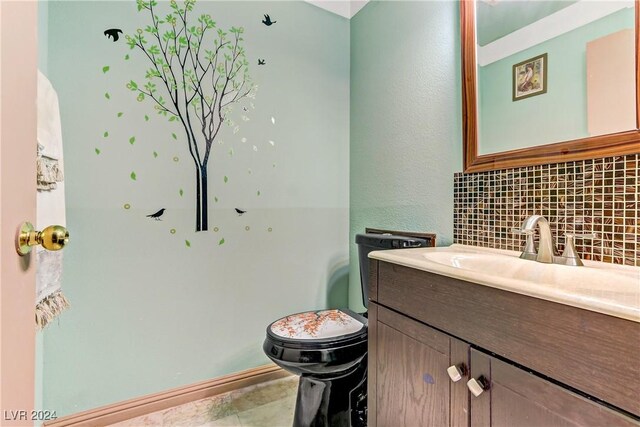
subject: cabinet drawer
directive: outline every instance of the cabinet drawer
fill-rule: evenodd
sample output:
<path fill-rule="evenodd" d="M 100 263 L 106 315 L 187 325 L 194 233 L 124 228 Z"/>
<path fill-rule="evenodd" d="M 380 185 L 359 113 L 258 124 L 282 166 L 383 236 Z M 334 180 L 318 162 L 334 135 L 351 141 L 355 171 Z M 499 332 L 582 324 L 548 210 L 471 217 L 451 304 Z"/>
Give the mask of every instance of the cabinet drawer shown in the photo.
<path fill-rule="evenodd" d="M 377 302 L 513 361 L 636 415 L 640 415 L 640 324 L 630 321 L 568 306 L 384 262 L 377 261 Z"/>

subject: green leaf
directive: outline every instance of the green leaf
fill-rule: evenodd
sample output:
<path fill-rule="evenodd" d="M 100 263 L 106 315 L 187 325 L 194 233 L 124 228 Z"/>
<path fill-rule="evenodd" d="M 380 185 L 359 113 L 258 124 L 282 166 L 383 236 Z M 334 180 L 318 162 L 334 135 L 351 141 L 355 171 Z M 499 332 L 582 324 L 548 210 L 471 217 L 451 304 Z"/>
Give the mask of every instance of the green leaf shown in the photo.
<path fill-rule="evenodd" d="M 170 122 L 176 121 L 178 119 L 174 116 L 170 116 L 169 121 Z"/>
<path fill-rule="evenodd" d="M 123 116 L 123 112 L 118 112 L 117 115 L 118 119 L 119 118 Z"/>
<path fill-rule="evenodd" d="M 191 244 L 189 240 L 185 240 L 185 243 L 187 247 L 191 247 Z"/>
<path fill-rule="evenodd" d="M 106 138 L 109 136 L 108 130 L 107 132 L 106 130 L 103 134 L 103 137 Z"/>
<path fill-rule="evenodd" d="M 144 116 L 145 121 L 149 121 L 149 116 L 147 115 Z"/>
<path fill-rule="evenodd" d="M 103 73 L 107 73 L 109 71 L 110 67 L 108 66 L 104 66 L 102 69 Z"/>
<path fill-rule="evenodd" d="M 260 197 L 261 193 L 258 189 L 257 194 L 258 197 L 259 195 Z"/>
<path fill-rule="evenodd" d="M 129 139 L 129 143 L 132 145 L 134 145 L 136 137 L 135 139 L 135 136 L 133 136 Z"/>
<path fill-rule="evenodd" d="M 110 95 L 107 91 L 104 95 L 105 98 L 109 100 L 110 99 Z"/>
<path fill-rule="evenodd" d="M 225 239 L 223 237 L 218 243 L 219 245 L 223 245 L 225 243 Z"/>
<path fill-rule="evenodd" d="M 95 152 L 98 156 L 101 152 L 98 148 L 95 148 Z"/>
<path fill-rule="evenodd" d="M 172 133 L 172 136 L 174 140 L 177 140 L 177 135 L 174 133 Z"/>
<path fill-rule="evenodd" d="M 137 181 L 136 173 L 132 171 L 130 175 L 130 178 L 135 181 L 136 179 Z"/>
<path fill-rule="evenodd" d="M 227 183 L 228 181 L 228 177 L 226 176 L 224 176 L 224 183 Z"/>
<path fill-rule="evenodd" d="M 126 54 L 124 58 L 125 60 L 129 60 L 130 59 L 130 55 L 128 54 Z"/>
<path fill-rule="evenodd" d="M 132 91 L 136 91 L 138 88 L 138 87 L 137 83 L 132 80 L 125 86 Z"/>
<path fill-rule="evenodd" d="M 179 191 L 179 195 L 182 196 L 183 196 L 184 192 L 183 193 L 183 189 L 180 189 Z"/>
<path fill-rule="evenodd" d="M 214 196 L 214 202 L 217 203 L 218 202 L 218 198 Z"/>
<path fill-rule="evenodd" d="M 157 158 L 158 156 L 158 154 L 155 150 L 153 153 L 154 158 Z"/>

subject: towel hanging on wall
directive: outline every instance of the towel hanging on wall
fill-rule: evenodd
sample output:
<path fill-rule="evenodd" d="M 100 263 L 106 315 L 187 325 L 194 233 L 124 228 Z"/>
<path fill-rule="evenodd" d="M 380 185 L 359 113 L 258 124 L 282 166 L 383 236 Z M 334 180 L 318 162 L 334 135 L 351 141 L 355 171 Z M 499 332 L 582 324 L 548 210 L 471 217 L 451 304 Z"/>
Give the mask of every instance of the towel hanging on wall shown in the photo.
<path fill-rule="evenodd" d="M 66 226 L 62 138 L 58 99 L 57 95 L 50 82 L 42 73 L 38 70 L 37 105 L 38 110 L 37 127 L 38 150 L 37 161 L 37 229 L 41 230 L 48 225 L 55 224 Z M 36 250 L 36 310 L 35 314 L 36 324 L 39 329 L 44 327 L 70 305 L 62 293 L 61 288 L 63 261 L 63 251 L 50 252 L 38 246 Z"/>

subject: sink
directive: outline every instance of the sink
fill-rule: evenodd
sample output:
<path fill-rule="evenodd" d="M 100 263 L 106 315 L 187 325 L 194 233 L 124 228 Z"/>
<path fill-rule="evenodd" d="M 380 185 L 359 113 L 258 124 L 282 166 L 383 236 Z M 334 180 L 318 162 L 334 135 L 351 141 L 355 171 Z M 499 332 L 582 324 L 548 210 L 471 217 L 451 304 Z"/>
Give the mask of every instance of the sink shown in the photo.
<path fill-rule="evenodd" d="M 448 247 L 410 249 L 372 252 L 368 257 L 439 274 L 477 284 L 489 286 L 586 309 L 640 322 L 640 268 L 600 262 L 586 261 L 581 267 L 539 263 L 535 261 L 519 259 L 520 252 L 455 244 Z"/>

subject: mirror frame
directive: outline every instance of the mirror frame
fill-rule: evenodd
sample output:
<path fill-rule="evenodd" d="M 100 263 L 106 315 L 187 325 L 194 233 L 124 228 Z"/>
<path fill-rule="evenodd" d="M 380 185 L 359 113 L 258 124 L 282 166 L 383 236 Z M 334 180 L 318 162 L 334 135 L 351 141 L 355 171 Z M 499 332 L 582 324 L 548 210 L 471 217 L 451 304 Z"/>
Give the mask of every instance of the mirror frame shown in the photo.
<path fill-rule="evenodd" d="M 636 129 L 615 133 L 547 144 L 538 146 L 482 155 L 478 151 L 478 124 L 476 67 L 475 0 L 460 0 L 460 15 L 462 66 L 462 116 L 464 172 L 469 173 L 578 160 L 627 154 L 640 153 L 640 33 L 639 29 L 640 15 L 640 0 L 635 0 L 635 35 L 636 55 L 635 59 L 636 101 Z"/>

